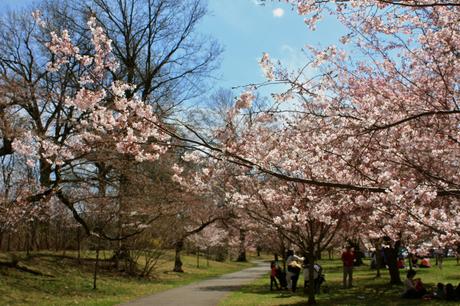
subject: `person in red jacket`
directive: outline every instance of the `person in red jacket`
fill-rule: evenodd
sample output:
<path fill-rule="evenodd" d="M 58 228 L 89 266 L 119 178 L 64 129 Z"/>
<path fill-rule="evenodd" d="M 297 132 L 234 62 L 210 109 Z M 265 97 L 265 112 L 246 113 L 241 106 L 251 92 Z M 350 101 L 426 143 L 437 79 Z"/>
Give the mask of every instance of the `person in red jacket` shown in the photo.
<path fill-rule="evenodd" d="M 355 258 L 355 254 L 350 246 L 347 246 L 345 251 L 342 253 L 343 271 L 343 288 L 351 288 L 352 286 L 352 280 L 353 266 Z"/>
<path fill-rule="evenodd" d="M 271 262 L 270 281 L 270 291 L 273 291 L 273 283 L 278 291 L 279 289 L 279 287 L 277 281 L 276 282 L 277 270 L 278 268 L 275 261 L 273 261 Z"/>

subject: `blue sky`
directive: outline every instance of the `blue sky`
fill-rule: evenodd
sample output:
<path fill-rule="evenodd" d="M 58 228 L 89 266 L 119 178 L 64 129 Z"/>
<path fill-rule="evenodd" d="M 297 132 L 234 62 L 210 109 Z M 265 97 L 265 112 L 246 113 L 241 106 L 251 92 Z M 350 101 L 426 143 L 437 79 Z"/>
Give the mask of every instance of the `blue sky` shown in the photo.
<path fill-rule="evenodd" d="M 264 52 L 268 52 L 272 58 L 281 60 L 285 64 L 292 68 L 299 67 L 306 61 L 301 49 L 307 44 L 320 45 L 326 46 L 337 42 L 338 37 L 345 34 L 342 27 L 333 19 L 322 21 L 316 32 L 310 32 L 304 22 L 304 17 L 297 15 L 297 12 L 285 3 L 274 1 L 267 1 L 265 6 L 258 5 L 258 0 L 208 0 L 209 13 L 200 24 L 200 31 L 217 39 L 224 48 L 220 70 L 216 72 L 217 80 L 213 86 L 227 88 L 265 81 L 257 62 Z M 35 0 L 0 0 L 0 12 L 4 11 L 7 7 L 14 8 L 32 3 Z"/>
<path fill-rule="evenodd" d="M 27 4 L 34 2 L 31 0 L 0 0 L 0 12 L 5 10 L 7 8 L 13 8 Z"/>
<path fill-rule="evenodd" d="M 281 60 L 285 64 L 292 68 L 301 66 L 305 61 L 305 56 L 301 50 L 306 44 L 321 45 L 326 46 L 336 42 L 339 37 L 345 33 L 341 25 L 332 19 L 323 21 L 316 32 L 310 32 L 304 22 L 304 17 L 300 16 L 289 5 L 277 1 L 269 2 L 264 6 L 257 5 L 257 0 L 208 0 L 210 14 L 203 21 L 201 31 L 218 39 L 224 48 L 223 61 L 219 72 L 220 80 L 216 85 L 226 88 L 264 81 L 258 62 L 264 52 L 268 52 L 272 58 Z"/>

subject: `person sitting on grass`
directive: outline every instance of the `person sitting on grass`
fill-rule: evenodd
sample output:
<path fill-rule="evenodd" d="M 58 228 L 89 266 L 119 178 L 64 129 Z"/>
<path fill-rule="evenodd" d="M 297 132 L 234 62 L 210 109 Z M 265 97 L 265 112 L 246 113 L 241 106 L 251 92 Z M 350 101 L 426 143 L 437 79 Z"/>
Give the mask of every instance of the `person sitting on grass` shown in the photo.
<path fill-rule="evenodd" d="M 402 296 L 404 298 L 414 298 L 414 299 L 423 297 L 427 292 L 423 285 L 420 278 L 414 279 L 416 272 L 415 270 L 409 270 L 407 273 L 407 277 L 405 281 L 406 289 Z"/>
<path fill-rule="evenodd" d="M 429 259 L 430 258 L 425 257 L 423 258 L 422 259 L 419 266 L 421 268 L 430 268 L 431 266 Z"/>
<path fill-rule="evenodd" d="M 405 267 L 405 263 L 403 258 L 399 258 L 397 262 L 397 267 L 400 269 L 404 269 Z"/>
<path fill-rule="evenodd" d="M 438 283 L 436 289 L 436 291 L 434 293 L 434 298 L 439 299 L 444 299 L 445 297 L 445 288 L 444 284 L 440 283 Z"/>
<path fill-rule="evenodd" d="M 445 298 L 447 301 L 451 301 L 455 300 L 455 294 L 454 287 L 451 283 L 447 283 L 445 287 Z"/>
<path fill-rule="evenodd" d="M 455 298 L 457 301 L 460 301 L 460 282 L 457 287 L 456 287 L 454 292 Z"/>

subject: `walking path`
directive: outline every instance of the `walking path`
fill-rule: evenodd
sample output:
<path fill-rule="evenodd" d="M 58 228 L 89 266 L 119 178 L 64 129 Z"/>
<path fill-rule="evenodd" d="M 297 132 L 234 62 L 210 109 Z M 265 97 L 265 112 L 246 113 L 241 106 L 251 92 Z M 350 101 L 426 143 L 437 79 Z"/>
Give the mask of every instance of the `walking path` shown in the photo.
<path fill-rule="evenodd" d="M 121 306 L 146 306 L 148 305 L 157 306 L 215 306 L 232 291 L 236 291 L 243 285 L 247 284 L 256 279 L 266 274 L 268 275 L 269 267 L 266 263 L 258 262 L 256 267 L 246 269 L 241 271 L 223 275 L 219 277 L 194 283 L 181 287 L 176 288 L 120 305 Z"/>

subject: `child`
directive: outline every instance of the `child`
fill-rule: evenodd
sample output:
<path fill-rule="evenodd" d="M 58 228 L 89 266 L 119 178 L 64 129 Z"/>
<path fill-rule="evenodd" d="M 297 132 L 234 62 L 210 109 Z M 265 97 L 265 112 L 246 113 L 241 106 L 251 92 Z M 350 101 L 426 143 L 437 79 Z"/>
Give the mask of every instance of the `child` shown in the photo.
<path fill-rule="evenodd" d="M 272 260 L 271 264 L 270 279 L 270 291 L 273 291 L 273 284 L 275 284 L 276 289 L 279 290 L 279 288 L 278 284 L 276 280 L 277 272 L 277 267 L 274 260 L 273 262 Z"/>

